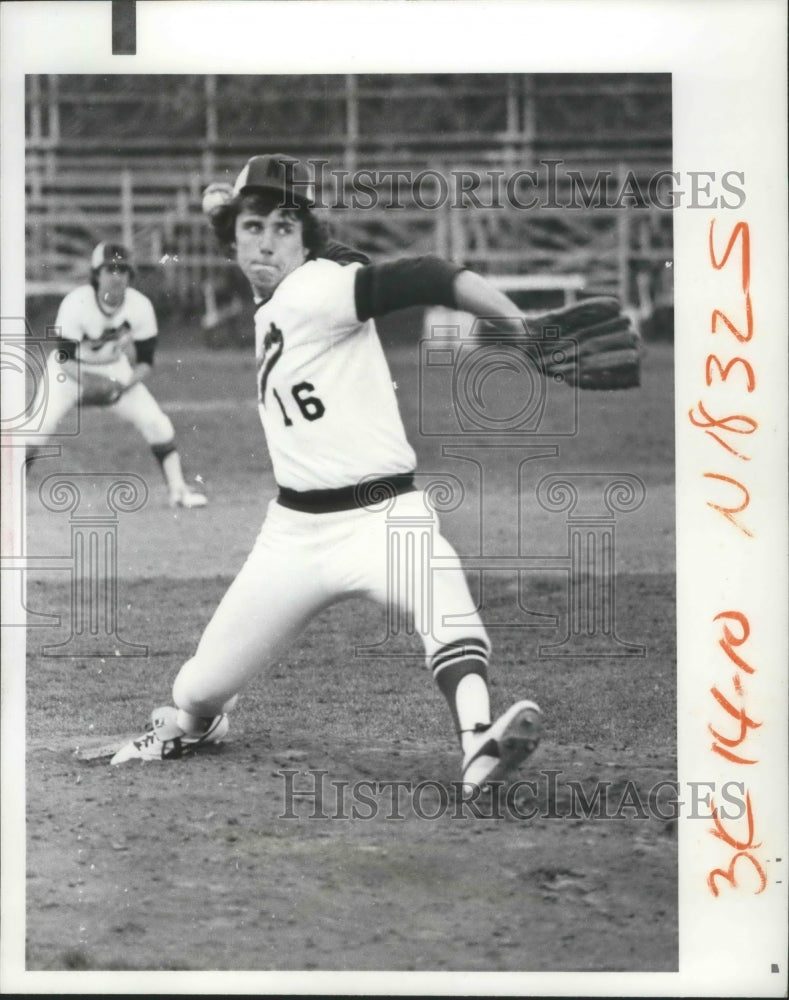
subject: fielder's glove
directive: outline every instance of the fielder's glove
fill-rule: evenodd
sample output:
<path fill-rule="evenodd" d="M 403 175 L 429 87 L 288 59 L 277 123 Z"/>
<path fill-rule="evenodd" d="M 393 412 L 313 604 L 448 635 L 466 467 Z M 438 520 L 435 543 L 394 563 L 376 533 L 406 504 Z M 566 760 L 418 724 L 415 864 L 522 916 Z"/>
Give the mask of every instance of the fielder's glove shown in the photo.
<path fill-rule="evenodd" d="M 639 337 L 628 316 L 622 313 L 619 301 L 615 298 L 602 296 L 587 299 L 526 321 L 533 338 L 529 338 L 529 344 L 538 347 L 545 374 L 550 377 L 563 378 L 567 383 L 589 390 L 616 390 L 637 387 L 640 383 L 640 356 Z"/>
<path fill-rule="evenodd" d="M 80 373 L 80 403 L 84 406 L 106 406 L 115 403 L 127 388 L 114 378 L 93 372 L 87 371 L 83 368 Z"/>

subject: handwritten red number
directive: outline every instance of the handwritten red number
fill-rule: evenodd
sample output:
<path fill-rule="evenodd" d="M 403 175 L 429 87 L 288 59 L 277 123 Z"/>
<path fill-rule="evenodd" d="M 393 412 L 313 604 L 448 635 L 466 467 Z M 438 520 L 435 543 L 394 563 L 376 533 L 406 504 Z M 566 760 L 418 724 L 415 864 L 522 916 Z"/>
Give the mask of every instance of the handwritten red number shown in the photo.
<path fill-rule="evenodd" d="M 712 264 L 717 271 L 725 266 L 732 251 L 737 237 L 741 236 L 742 247 L 741 254 L 741 286 L 743 291 L 748 291 L 750 283 L 750 241 L 749 226 L 747 222 L 740 222 L 735 225 L 721 261 L 717 261 L 713 243 L 713 231 L 716 219 L 710 221 L 709 234 L 709 251 Z"/>
<path fill-rule="evenodd" d="M 721 260 L 716 259 L 713 241 L 713 231 L 715 223 L 714 218 L 709 225 L 709 249 L 710 257 L 713 267 L 718 270 L 722 269 L 726 264 L 738 237 L 741 237 L 741 287 L 745 295 L 745 305 L 746 329 L 744 333 L 737 328 L 720 309 L 713 309 L 711 320 L 711 329 L 713 333 L 717 333 L 718 319 L 722 321 L 739 342 L 745 342 L 750 341 L 753 335 L 753 318 L 751 298 L 749 293 L 750 277 L 750 239 L 748 223 L 744 222 L 737 223 L 734 228 Z"/>
<path fill-rule="evenodd" d="M 752 367 L 748 361 L 741 357 L 736 357 L 732 359 L 724 366 L 716 354 L 711 354 L 707 356 L 706 367 L 706 382 L 707 386 L 711 386 L 713 378 L 713 365 L 717 366 L 718 376 L 721 381 L 725 382 L 735 365 L 741 364 L 745 370 L 746 384 L 747 392 L 752 392 L 755 387 L 756 383 L 755 375 Z"/>
<path fill-rule="evenodd" d="M 728 619 L 738 624 L 742 630 L 742 634 L 738 638 L 727 624 L 723 624 L 723 638 L 719 639 L 719 644 L 733 662 L 747 673 L 754 674 L 754 669 L 735 652 L 733 647 L 741 646 L 750 636 L 750 627 L 748 619 L 742 612 L 731 610 L 722 612 L 716 615 L 713 620 Z"/>
<path fill-rule="evenodd" d="M 736 850 L 746 850 L 761 846 L 760 843 L 753 844 L 754 829 L 753 818 L 753 814 L 749 792 L 746 791 L 746 815 L 748 830 L 748 835 L 747 840 L 739 841 L 725 830 L 718 816 L 718 812 L 714 804 L 714 799 L 710 799 L 710 805 L 712 812 L 712 816 L 716 829 L 709 832 L 714 836 L 722 840 L 728 845 Z"/>
<path fill-rule="evenodd" d="M 717 897 L 720 891 L 716 883 L 716 876 L 724 879 L 734 888 L 738 888 L 738 883 L 735 877 L 735 869 L 737 861 L 741 858 L 745 858 L 752 863 L 760 878 L 760 885 L 754 894 L 759 894 L 766 888 L 767 882 L 766 874 L 757 860 L 749 852 L 741 851 L 733 856 L 727 871 L 717 868 L 710 872 L 707 883 L 713 895 Z"/>
<path fill-rule="evenodd" d="M 738 709 L 714 686 L 710 689 L 713 696 L 724 709 L 729 714 L 740 723 L 740 732 L 738 737 L 731 739 L 723 736 L 710 726 L 708 727 L 713 736 L 720 742 L 730 747 L 736 747 L 744 740 L 748 729 L 758 728 L 762 725 L 749 717 L 742 708 Z"/>
<path fill-rule="evenodd" d="M 724 440 L 710 428 L 716 428 L 729 433 L 748 435 L 753 433 L 758 427 L 758 422 L 752 418 L 742 414 L 733 414 L 720 418 L 714 418 L 706 409 L 700 400 L 697 406 L 702 418 L 697 417 L 693 409 L 689 410 L 689 419 L 694 426 L 706 428 L 705 432 L 729 452 L 746 461 L 750 460 L 749 456 L 742 454 Z"/>
<path fill-rule="evenodd" d="M 716 308 L 712 311 L 711 320 L 711 329 L 712 333 L 718 333 L 718 320 L 720 319 L 739 342 L 747 342 L 751 340 L 753 335 L 753 317 L 750 293 L 746 292 L 745 299 L 746 329 L 744 333 L 740 331 L 722 311 Z"/>
<path fill-rule="evenodd" d="M 689 417 L 694 426 L 706 428 L 714 427 L 731 433 L 742 434 L 752 434 L 758 427 L 758 422 L 754 419 L 742 414 L 731 414 L 725 417 L 715 418 L 708 412 L 700 400 L 698 407 L 701 416 L 700 420 L 695 415 L 692 408 L 689 412 Z"/>
<path fill-rule="evenodd" d="M 736 480 L 724 475 L 715 473 L 704 473 L 704 477 L 719 480 L 727 483 L 738 488 L 744 497 L 743 501 L 740 506 L 732 507 L 728 507 L 707 501 L 708 506 L 720 512 L 736 527 L 749 537 L 753 537 L 753 533 L 749 530 L 736 519 L 735 515 L 746 509 L 750 502 L 750 495 L 748 490 L 743 484 Z"/>
<path fill-rule="evenodd" d="M 715 743 L 711 744 L 711 750 L 733 763 L 744 765 L 753 765 L 758 763 L 758 759 L 748 759 L 733 753 L 733 752 Z"/>

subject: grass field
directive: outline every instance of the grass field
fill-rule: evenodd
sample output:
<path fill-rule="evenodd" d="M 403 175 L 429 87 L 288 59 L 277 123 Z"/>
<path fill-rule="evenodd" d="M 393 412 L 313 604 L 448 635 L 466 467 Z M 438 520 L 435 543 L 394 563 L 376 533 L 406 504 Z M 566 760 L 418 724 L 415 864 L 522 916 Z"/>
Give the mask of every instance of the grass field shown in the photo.
<path fill-rule="evenodd" d="M 386 633 L 383 610 L 358 601 L 336 605 L 311 624 L 295 647 L 245 694 L 225 745 L 176 764 L 113 767 L 74 754 L 139 732 L 153 706 L 168 701 L 172 680 L 253 543 L 274 485 L 254 402 L 254 361 L 243 353 L 164 348 L 149 384 L 176 424 L 187 474 L 200 477 L 212 504 L 203 511 L 170 512 L 154 462 L 141 440 L 97 411 L 89 412 L 78 437 L 65 442 L 60 456 L 36 462 L 28 481 L 29 554 L 66 555 L 70 517 L 44 510 L 37 488 L 51 473 L 131 472 L 146 479 L 151 495 L 143 509 L 117 518 L 119 633 L 123 641 L 147 645 L 147 656 L 58 658 L 41 649 L 69 639 L 72 586 L 67 574 L 57 569 L 30 574 L 27 601 L 31 611 L 62 615 L 60 627 L 28 629 L 27 700 L 27 960 L 29 969 L 671 970 L 677 967 L 677 868 L 675 827 L 669 818 L 626 809 L 613 819 L 569 816 L 573 780 L 589 792 L 606 781 L 612 801 L 628 790 L 646 800 L 653 785 L 675 777 L 675 626 L 672 351 L 666 345 L 648 345 L 640 391 L 581 395 L 577 434 L 557 441 L 558 454 L 533 458 L 516 474 L 529 443 L 487 450 L 482 465 L 445 453 L 446 437 L 419 434 L 424 421 L 448 419 L 446 398 L 419 396 L 416 346 L 388 345 L 406 426 L 425 473 L 450 472 L 464 481 L 465 502 L 442 517 L 444 532 L 462 555 L 561 555 L 567 552 L 567 514 L 545 511 L 535 500 L 534 485 L 548 473 L 627 474 L 642 480 L 647 497 L 639 509 L 616 517 L 616 631 L 622 641 L 645 646 L 644 655 L 551 656 L 544 650 L 568 630 L 568 607 L 586 578 L 569 581 L 564 569 L 468 574 L 494 639 L 492 696 L 499 712 L 517 697 L 534 697 L 546 712 L 546 737 L 523 776 L 537 781 L 534 817 L 458 815 L 454 787 L 460 764 L 447 710 L 423 666 L 418 639 L 401 636 L 382 658 L 359 653 Z M 453 806 L 432 820 L 407 809 L 400 820 L 380 801 L 374 816 L 345 818 L 336 797 L 312 820 L 313 802 L 300 799 L 286 819 L 287 770 L 307 789 L 319 769 L 329 782 L 437 781 Z"/>

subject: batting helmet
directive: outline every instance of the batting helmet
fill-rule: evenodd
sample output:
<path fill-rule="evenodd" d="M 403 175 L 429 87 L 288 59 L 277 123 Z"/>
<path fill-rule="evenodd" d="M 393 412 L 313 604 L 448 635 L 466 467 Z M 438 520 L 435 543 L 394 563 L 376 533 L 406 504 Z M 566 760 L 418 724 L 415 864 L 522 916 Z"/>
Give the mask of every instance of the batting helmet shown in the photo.
<path fill-rule="evenodd" d="M 131 276 L 135 275 L 130 251 L 124 245 L 106 242 L 101 242 L 94 249 L 91 256 L 91 274 L 96 275 L 102 266 L 123 267 L 127 268 Z"/>
<path fill-rule="evenodd" d="M 287 208 L 299 205 L 313 208 L 315 200 L 315 183 L 306 164 L 296 158 L 279 153 L 254 156 L 246 163 L 235 182 L 233 191 L 236 196 L 255 190 L 268 190 L 282 194 Z"/>

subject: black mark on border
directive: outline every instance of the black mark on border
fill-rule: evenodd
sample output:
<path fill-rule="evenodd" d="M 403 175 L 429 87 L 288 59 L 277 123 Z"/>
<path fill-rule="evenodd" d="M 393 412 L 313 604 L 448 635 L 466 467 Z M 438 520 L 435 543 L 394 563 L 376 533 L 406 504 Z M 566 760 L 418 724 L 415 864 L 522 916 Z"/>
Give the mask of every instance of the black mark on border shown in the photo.
<path fill-rule="evenodd" d="M 112 55 L 136 55 L 136 0 L 112 0 Z"/>

